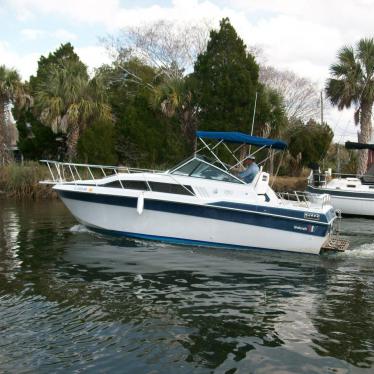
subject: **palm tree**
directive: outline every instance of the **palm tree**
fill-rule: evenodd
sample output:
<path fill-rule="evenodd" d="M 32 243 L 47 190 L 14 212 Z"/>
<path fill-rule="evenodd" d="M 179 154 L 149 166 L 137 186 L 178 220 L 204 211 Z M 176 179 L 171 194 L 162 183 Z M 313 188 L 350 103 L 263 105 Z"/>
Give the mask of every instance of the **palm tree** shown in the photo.
<path fill-rule="evenodd" d="M 338 109 L 350 108 L 352 104 L 355 106 L 354 120 L 356 125 L 360 124 L 360 131 L 358 134 L 358 141 L 362 143 L 366 143 L 370 142 L 372 133 L 372 125 L 371 121 L 374 98 L 374 38 L 362 39 L 357 43 L 356 48 L 350 47 L 343 47 L 338 54 L 338 63 L 331 65 L 330 70 L 332 77 L 327 81 L 326 90 L 327 94 L 333 105 L 337 105 Z M 360 175 L 364 174 L 367 168 L 368 154 L 367 150 L 361 150 L 359 155 L 358 168 L 357 173 Z"/>
<path fill-rule="evenodd" d="M 101 119 L 105 121 L 112 121 L 111 109 L 106 99 L 101 81 L 98 77 L 90 79 L 79 61 L 67 60 L 58 65 L 53 64 L 49 67 L 46 75 L 47 79 L 44 79 L 36 85 L 35 94 L 35 107 L 40 117 L 41 122 L 51 127 L 55 133 L 62 132 L 67 134 L 67 151 L 66 155 L 69 160 L 73 160 L 76 156 L 78 139 L 81 133 L 89 123 L 96 119 Z"/>
<path fill-rule="evenodd" d="M 10 161 L 10 155 L 7 151 L 6 142 L 6 131 L 5 127 L 9 111 L 9 105 L 15 102 L 22 101 L 25 96 L 21 79 L 17 71 L 13 69 L 9 69 L 2 65 L 0 67 L 0 164 L 6 163 Z"/>
<path fill-rule="evenodd" d="M 179 77 L 180 78 L 168 79 L 153 88 L 151 98 L 151 104 L 154 109 L 160 109 L 163 114 L 164 115 L 169 118 L 176 117 L 180 125 L 181 130 L 191 148 L 195 148 L 195 134 L 197 127 L 197 111 L 196 107 L 192 102 L 192 95 L 191 91 L 188 87 L 185 78 Z"/>

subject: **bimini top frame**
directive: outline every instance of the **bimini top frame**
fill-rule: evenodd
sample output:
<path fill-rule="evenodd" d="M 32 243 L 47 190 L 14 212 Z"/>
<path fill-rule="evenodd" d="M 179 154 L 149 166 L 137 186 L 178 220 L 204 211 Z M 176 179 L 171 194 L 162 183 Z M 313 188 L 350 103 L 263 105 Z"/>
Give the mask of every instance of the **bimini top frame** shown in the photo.
<path fill-rule="evenodd" d="M 278 151 L 287 149 L 287 143 L 280 140 L 271 139 L 248 135 L 240 132 L 225 132 L 203 131 L 197 131 L 196 134 L 197 138 L 203 143 L 203 147 L 195 152 L 198 153 L 205 149 L 207 149 L 225 170 L 231 170 L 239 166 L 243 166 L 243 161 L 244 161 L 263 149 L 267 148 L 270 150 L 276 150 Z M 229 167 L 224 163 L 222 162 L 214 151 L 222 144 L 236 161 L 235 165 Z M 249 154 L 243 159 L 239 160 L 235 154 L 245 145 L 252 145 L 259 147 L 256 151 Z M 241 144 L 233 152 L 227 145 L 227 143 Z M 212 139 L 217 141 L 214 144 L 210 145 L 203 139 Z M 269 155 L 259 163 L 259 165 L 264 164 L 271 156 L 269 151 Z"/>

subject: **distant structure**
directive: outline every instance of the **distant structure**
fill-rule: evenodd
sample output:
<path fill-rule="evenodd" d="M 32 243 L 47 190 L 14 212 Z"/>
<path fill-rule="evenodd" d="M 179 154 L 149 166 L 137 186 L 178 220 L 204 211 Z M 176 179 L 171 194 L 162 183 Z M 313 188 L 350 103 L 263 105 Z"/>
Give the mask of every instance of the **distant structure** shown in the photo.
<path fill-rule="evenodd" d="M 19 133 L 15 122 L 10 112 L 11 111 L 8 111 L 6 117 L 5 136 L 6 146 L 8 151 L 11 155 L 11 158 L 17 161 L 21 161 L 22 160 L 22 156 L 17 145 L 19 140 Z"/>

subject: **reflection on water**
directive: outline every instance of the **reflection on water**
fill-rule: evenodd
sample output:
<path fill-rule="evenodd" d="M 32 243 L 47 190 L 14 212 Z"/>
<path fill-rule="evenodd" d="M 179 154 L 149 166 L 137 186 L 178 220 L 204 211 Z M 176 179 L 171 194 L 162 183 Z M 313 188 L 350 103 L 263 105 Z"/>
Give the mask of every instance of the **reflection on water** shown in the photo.
<path fill-rule="evenodd" d="M 0 371 L 17 372 L 29 371 L 52 372 L 60 370 L 79 371 L 84 369 L 94 371 L 140 373 L 211 373 L 331 373 L 372 372 L 374 365 L 374 242 L 373 221 L 355 219 L 345 220 L 343 227 L 352 241 L 354 250 L 348 254 L 319 257 L 256 251 L 247 252 L 174 246 L 100 236 L 78 225 L 58 201 L 22 204 L 0 203 Z"/>

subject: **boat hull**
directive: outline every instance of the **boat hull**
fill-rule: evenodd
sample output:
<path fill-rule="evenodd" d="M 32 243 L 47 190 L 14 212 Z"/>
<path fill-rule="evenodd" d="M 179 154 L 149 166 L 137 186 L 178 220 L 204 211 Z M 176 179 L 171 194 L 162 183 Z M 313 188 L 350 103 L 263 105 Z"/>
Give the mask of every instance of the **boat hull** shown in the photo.
<path fill-rule="evenodd" d="M 370 217 L 374 217 L 374 193 L 357 193 L 348 191 L 340 190 L 336 191 L 322 188 L 317 188 L 308 186 L 307 191 L 314 193 L 321 194 L 330 194 L 331 203 L 335 209 L 337 209 L 341 211 L 343 215 L 363 216 Z"/>
<path fill-rule="evenodd" d="M 237 212 L 232 212 L 226 209 L 210 207 L 189 207 L 181 209 L 171 209 L 169 205 L 162 211 L 146 200 L 141 212 L 137 209 L 136 198 L 125 204 L 111 203 L 109 198 L 107 203 L 83 200 L 72 193 L 66 194 L 59 192 L 63 202 L 79 222 L 96 230 L 103 231 L 113 234 L 136 238 L 156 240 L 174 243 L 217 247 L 238 248 L 244 249 L 253 248 L 277 250 L 315 254 L 319 254 L 321 247 L 328 236 L 329 225 L 319 225 L 314 226 L 299 220 L 288 220 L 284 223 L 284 218 L 264 217 L 249 217 L 250 213 L 240 212 L 241 216 L 236 216 Z M 208 209 L 209 215 L 204 211 Z M 195 214 L 194 209 L 198 209 Z"/>

